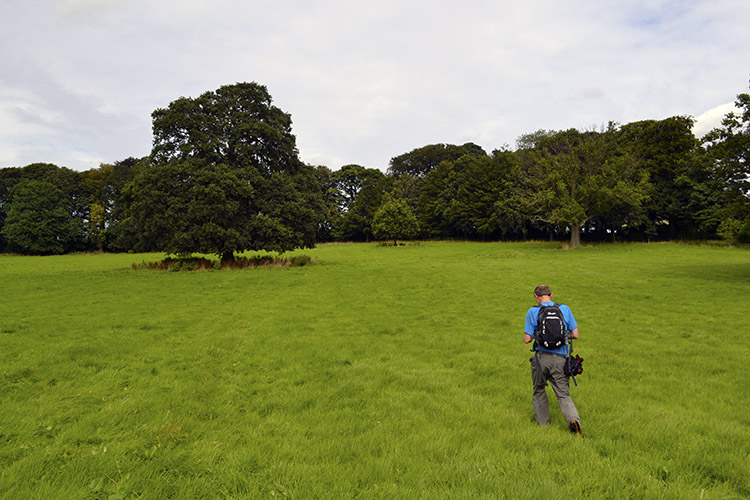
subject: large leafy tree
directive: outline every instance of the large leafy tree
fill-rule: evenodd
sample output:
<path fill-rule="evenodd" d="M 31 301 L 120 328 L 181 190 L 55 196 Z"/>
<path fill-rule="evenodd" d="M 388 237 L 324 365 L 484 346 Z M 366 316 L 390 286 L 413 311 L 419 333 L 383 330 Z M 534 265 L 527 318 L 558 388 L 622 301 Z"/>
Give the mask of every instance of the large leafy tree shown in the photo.
<path fill-rule="evenodd" d="M 513 173 L 511 155 L 506 153 L 498 153 L 491 156 L 475 156 L 465 155 L 455 161 L 442 163 L 426 177 L 419 201 L 419 212 L 422 217 L 423 231 L 429 235 L 443 237 L 481 238 L 497 237 L 506 232 L 506 227 L 498 213 L 499 204 L 508 194 L 510 178 Z"/>
<path fill-rule="evenodd" d="M 463 236 L 452 226 L 449 215 L 453 201 L 456 197 L 462 181 L 462 174 L 459 167 L 452 161 L 443 161 L 425 177 L 420 192 L 418 206 L 419 220 L 423 234 L 432 237 L 441 237 Z"/>
<path fill-rule="evenodd" d="M 172 253 L 189 253 L 198 251 L 222 255 L 232 253 L 235 249 L 249 246 L 249 242 L 243 240 L 242 234 L 249 234 L 250 229 L 243 226 L 247 221 L 241 217 L 243 201 L 250 199 L 252 192 L 251 187 L 225 166 L 198 164 L 196 159 L 156 165 L 143 171 L 125 190 L 123 194 L 130 205 L 132 215 L 129 238 L 136 249 L 141 251 L 162 250 Z"/>
<path fill-rule="evenodd" d="M 2 230 L 10 250 L 28 254 L 61 254 L 76 248 L 82 240 L 83 226 L 81 219 L 71 216 L 72 202 L 61 188 L 49 181 L 29 178 L 21 181 L 11 189 L 12 201 Z"/>
<path fill-rule="evenodd" d="M 442 209 L 440 202 L 437 206 L 430 206 L 430 212 L 422 213 L 424 202 L 423 190 L 435 191 L 434 183 L 443 181 L 440 172 L 432 180 L 432 186 L 427 186 L 428 178 L 432 172 L 436 172 L 443 163 L 453 164 L 462 159 L 469 161 L 487 157 L 486 153 L 479 145 L 472 143 L 466 143 L 462 145 L 445 144 L 439 143 L 424 146 L 392 158 L 388 170 L 389 176 L 393 181 L 390 189 L 393 196 L 405 200 L 415 215 L 420 220 L 431 219 L 431 223 L 421 224 L 421 233 L 426 234 L 434 234 L 451 232 L 444 227 L 438 230 L 437 226 L 446 226 L 440 222 L 436 221 L 437 211 Z"/>
<path fill-rule="evenodd" d="M 240 83 L 221 87 L 215 91 L 209 91 L 194 99 L 182 97 L 174 101 L 166 108 L 157 109 L 152 113 L 153 125 L 153 147 L 151 157 L 155 164 L 163 164 L 175 160 L 199 158 L 212 165 L 224 164 L 230 167 L 251 170 L 264 175 L 276 172 L 286 172 L 297 167 L 299 163 L 295 137 L 292 133 L 291 116 L 272 104 L 272 98 L 265 86 L 254 83 Z"/>
<path fill-rule="evenodd" d="M 337 204 L 341 212 L 347 212 L 352 209 L 358 196 L 362 189 L 374 180 L 376 181 L 383 177 L 382 172 L 376 169 L 369 169 L 360 165 L 352 164 L 348 164 L 343 166 L 338 170 L 331 173 L 330 180 L 335 191 Z"/>
<path fill-rule="evenodd" d="M 70 169 L 46 163 L 35 163 L 22 168 L 10 168 L 0 170 L 0 244 L 8 249 L 25 253 L 60 253 L 85 249 L 84 224 L 89 218 L 88 195 L 81 181 L 80 174 Z M 36 234 L 40 239 L 38 244 L 31 241 Z M 47 233 L 55 234 L 54 241 L 46 236 Z M 30 223 L 29 227 L 21 227 L 24 221 Z M 42 201 L 36 202 L 33 196 L 39 196 Z M 15 227 L 7 228 L 5 224 L 11 224 Z"/>
<path fill-rule="evenodd" d="M 648 120 L 629 123 L 621 127 L 617 136 L 623 149 L 644 169 L 649 173 L 649 199 L 644 203 L 647 235 L 661 235 L 669 238 L 697 236 L 696 231 L 699 225 L 695 220 L 696 214 L 703 209 L 704 197 L 700 195 L 702 185 L 705 180 L 705 174 L 700 157 L 700 144 L 692 132 L 694 121 L 691 117 L 676 116 L 661 120 Z"/>
<path fill-rule="evenodd" d="M 536 221 L 569 228 L 571 247 L 579 247 L 581 230 L 586 223 L 596 216 L 626 209 L 631 212 L 641 210 L 643 202 L 647 198 L 648 173 L 639 167 L 635 160 L 617 147 L 615 126 L 611 125 L 605 132 L 581 132 L 571 129 L 540 138 L 535 154 L 526 155 L 526 186 L 518 202 L 525 205 L 525 211 Z"/>
<path fill-rule="evenodd" d="M 133 240 L 138 248 L 161 249 L 176 253 L 217 253 L 224 259 L 231 259 L 236 251 L 263 249 L 280 252 L 313 245 L 323 210 L 322 197 L 314 169 L 299 160 L 289 115 L 273 105 L 266 87 L 255 83 L 240 83 L 222 87 L 193 99 L 184 97 L 153 113 L 154 145 L 151 156 L 152 165 L 144 170 L 127 188 L 128 214 L 123 233 L 125 239 Z"/>
<path fill-rule="evenodd" d="M 464 157 L 466 165 L 462 170 L 461 181 L 446 215 L 454 229 L 471 238 L 488 238 L 497 237 L 509 233 L 511 228 L 506 214 L 502 213 L 503 201 L 509 198 L 515 172 L 513 156 L 508 152 L 497 152 L 492 156 Z"/>
<path fill-rule="evenodd" d="M 710 160 L 711 182 L 717 186 L 713 214 L 714 221 L 748 220 L 746 224 L 750 227 L 750 93 L 738 94 L 735 104 L 737 110 L 727 114 L 722 121 L 722 125 L 708 133 L 703 139 Z"/>
<path fill-rule="evenodd" d="M 127 245 L 123 247 L 117 247 L 117 238 L 121 228 L 120 225 L 125 215 L 121 195 L 126 184 L 134 179 L 135 175 L 148 164 L 148 158 L 137 159 L 131 157 L 111 164 L 102 164 L 97 168 L 81 172 L 81 182 L 88 195 L 90 216 L 88 222 L 88 237 L 90 245 L 101 250 L 119 250 L 128 249 Z"/>

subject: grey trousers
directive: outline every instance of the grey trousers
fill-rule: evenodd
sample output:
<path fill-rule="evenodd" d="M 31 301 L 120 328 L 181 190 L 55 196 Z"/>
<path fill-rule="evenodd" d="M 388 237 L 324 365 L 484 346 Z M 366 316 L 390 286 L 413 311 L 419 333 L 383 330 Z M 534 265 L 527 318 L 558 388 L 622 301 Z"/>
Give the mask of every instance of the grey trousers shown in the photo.
<path fill-rule="evenodd" d="M 580 425 L 580 419 L 576 408 L 570 396 L 569 378 L 563 373 L 565 358 L 561 356 L 544 352 L 538 351 L 530 358 L 532 370 L 532 377 L 534 389 L 533 396 L 533 402 L 535 418 L 540 425 L 549 425 L 550 421 L 549 405 L 545 387 L 548 380 L 555 393 L 561 411 L 568 425 L 575 419 Z"/>

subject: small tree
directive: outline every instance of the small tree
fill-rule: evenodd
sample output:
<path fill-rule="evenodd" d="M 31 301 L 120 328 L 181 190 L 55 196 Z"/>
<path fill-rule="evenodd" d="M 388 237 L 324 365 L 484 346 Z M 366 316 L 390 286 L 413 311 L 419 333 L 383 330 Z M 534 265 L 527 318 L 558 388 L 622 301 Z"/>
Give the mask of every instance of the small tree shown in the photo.
<path fill-rule="evenodd" d="M 393 240 L 396 246 L 398 239 L 412 239 L 418 234 L 418 223 L 416 218 L 407 203 L 404 200 L 388 197 L 375 214 L 372 223 L 373 233 L 376 239 L 383 240 Z"/>

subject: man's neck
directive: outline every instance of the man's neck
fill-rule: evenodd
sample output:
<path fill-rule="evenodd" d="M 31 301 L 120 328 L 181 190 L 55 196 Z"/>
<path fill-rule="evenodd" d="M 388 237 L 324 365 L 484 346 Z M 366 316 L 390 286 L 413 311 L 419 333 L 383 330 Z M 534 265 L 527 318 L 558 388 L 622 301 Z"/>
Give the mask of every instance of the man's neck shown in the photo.
<path fill-rule="evenodd" d="M 538 303 L 541 304 L 547 302 L 552 302 L 552 300 L 551 296 L 547 295 L 546 295 L 539 297 L 537 296 Z"/>

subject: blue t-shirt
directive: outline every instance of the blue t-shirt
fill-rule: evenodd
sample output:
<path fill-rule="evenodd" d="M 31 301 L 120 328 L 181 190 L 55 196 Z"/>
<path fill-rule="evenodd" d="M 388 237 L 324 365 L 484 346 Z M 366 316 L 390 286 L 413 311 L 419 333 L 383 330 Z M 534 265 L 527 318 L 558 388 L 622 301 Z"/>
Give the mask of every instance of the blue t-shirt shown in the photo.
<path fill-rule="evenodd" d="M 528 311 L 526 317 L 524 332 L 534 338 L 534 333 L 538 323 L 538 317 L 540 306 L 533 306 Z M 559 307 L 563 315 L 563 320 L 567 330 L 572 331 L 577 328 L 577 324 L 570 308 L 564 304 L 560 304 Z M 568 355 L 568 345 L 564 345 L 554 349 L 548 349 L 537 346 L 535 346 L 535 350 L 540 350 L 557 354 Z M 554 302 L 544 302 L 540 305 L 547 306 L 554 305 Z"/>

